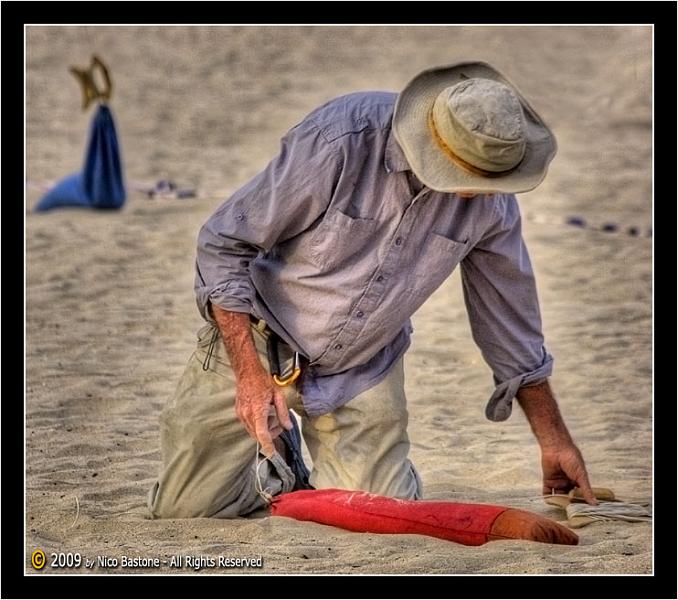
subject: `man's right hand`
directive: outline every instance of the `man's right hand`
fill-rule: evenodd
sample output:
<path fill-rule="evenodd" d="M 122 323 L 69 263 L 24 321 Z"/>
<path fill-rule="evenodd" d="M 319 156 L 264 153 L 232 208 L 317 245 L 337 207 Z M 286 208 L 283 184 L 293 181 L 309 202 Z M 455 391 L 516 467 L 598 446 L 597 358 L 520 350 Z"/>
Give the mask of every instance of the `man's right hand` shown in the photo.
<path fill-rule="evenodd" d="M 249 315 L 242 313 L 228 311 L 212 304 L 210 308 L 220 330 L 236 379 L 236 414 L 251 437 L 258 441 L 265 456 L 269 457 L 276 451 L 272 440 L 279 435 L 283 428 L 289 430 L 293 428 L 282 390 L 274 382 L 271 376 L 264 367 L 260 359 L 253 340 Z"/>
<path fill-rule="evenodd" d="M 251 437 L 258 441 L 265 456 L 270 457 L 275 451 L 273 441 L 284 429 L 291 430 L 293 426 L 291 421 L 283 392 L 274 382 L 272 377 L 262 368 L 250 374 L 240 377 L 237 382 L 235 409 L 238 417 Z"/>

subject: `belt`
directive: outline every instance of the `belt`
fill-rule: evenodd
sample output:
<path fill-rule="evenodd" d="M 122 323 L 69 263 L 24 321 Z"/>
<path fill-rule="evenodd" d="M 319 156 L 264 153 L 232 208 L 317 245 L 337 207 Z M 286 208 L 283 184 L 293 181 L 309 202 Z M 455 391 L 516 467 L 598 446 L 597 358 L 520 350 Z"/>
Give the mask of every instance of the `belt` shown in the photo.
<path fill-rule="evenodd" d="M 271 329 L 263 319 L 258 319 L 251 315 L 249 316 L 256 330 L 260 332 L 266 339 L 267 356 L 269 364 L 269 369 L 275 383 L 281 387 L 285 387 L 294 383 L 299 377 L 301 373 L 301 364 L 299 352 L 293 351 L 293 362 L 291 374 L 283 376 L 280 362 L 279 347 L 282 344 L 287 345 L 287 343 Z"/>

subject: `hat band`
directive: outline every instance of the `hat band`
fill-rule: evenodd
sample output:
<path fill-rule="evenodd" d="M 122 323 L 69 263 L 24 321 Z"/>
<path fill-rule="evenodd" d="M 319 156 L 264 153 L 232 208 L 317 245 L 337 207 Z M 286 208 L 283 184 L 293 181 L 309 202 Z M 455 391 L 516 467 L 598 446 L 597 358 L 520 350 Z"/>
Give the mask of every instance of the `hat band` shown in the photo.
<path fill-rule="evenodd" d="M 457 155 L 446 143 L 442 138 L 437 130 L 433 116 L 433 106 L 428 114 L 428 124 L 434 139 L 445 155 L 454 163 L 461 168 L 472 174 L 484 177 L 493 178 L 502 177 L 514 171 L 521 164 L 522 160 L 509 169 L 502 171 L 488 171 L 475 166 L 469 163 Z"/>

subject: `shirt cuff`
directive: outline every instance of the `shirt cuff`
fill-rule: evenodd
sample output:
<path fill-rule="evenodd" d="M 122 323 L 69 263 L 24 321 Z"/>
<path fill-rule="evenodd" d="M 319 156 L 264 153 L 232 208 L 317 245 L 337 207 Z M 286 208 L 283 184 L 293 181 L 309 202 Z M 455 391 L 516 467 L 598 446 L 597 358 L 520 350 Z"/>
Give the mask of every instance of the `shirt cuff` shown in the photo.
<path fill-rule="evenodd" d="M 553 357 L 547 353 L 545 359 L 541 366 L 534 370 L 529 372 L 523 373 L 497 385 L 494 392 L 490 398 L 486 407 L 485 414 L 488 420 L 498 422 L 503 421 L 508 419 L 512 412 L 512 401 L 519 389 L 526 386 L 533 385 L 551 375 L 553 367 Z"/>
<path fill-rule="evenodd" d="M 252 314 L 252 303 L 250 299 L 252 296 L 252 289 L 247 285 L 241 282 L 231 282 L 217 287 L 208 292 L 206 289 L 201 290 L 197 295 L 198 308 L 203 318 L 210 323 L 215 323 L 208 309 L 210 303 L 215 305 L 227 311 Z"/>

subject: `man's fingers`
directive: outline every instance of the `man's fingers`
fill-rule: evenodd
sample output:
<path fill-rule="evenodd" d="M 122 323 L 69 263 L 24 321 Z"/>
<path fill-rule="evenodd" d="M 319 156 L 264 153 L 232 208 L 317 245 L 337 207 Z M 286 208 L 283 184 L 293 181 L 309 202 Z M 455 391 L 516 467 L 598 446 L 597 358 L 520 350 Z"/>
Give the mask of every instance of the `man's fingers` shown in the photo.
<path fill-rule="evenodd" d="M 594 505 L 598 505 L 598 502 L 596 498 L 590 485 L 586 471 L 584 470 L 582 474 L 577 478 L 577 484 L 580 489 L 581 494 L 585 501 L 589 504 Z"/>
<path fill-rule="evenodd" d="M 274 393 L 274 403 L 279 423 L 287 430 L 293 429 L 293 425 L 289 415 L 289 411 L 287 407 L 284 395 L 282 392 L 276 390 Z"/>
<path fill-rule="evenodd" d="M 581 454 L 578 449 L 575 449 L 573 459 L 570 463 L 566 465 L 568 473 L 574 483 L 578 486 L 581 497 L 589 504 L 594 505 L 598 505 L 598 502 L 592 489 L 589 480 L 587 471 Z"/>
<path fill-rule="evenodd" d="M 266 416 L 261 417 L 256 419 L 254 424 L 255 428 L 256 439 L 260 444 L 262 453 L 267 457 L 273 456 L 275 448 L 273 444 L 271 435 L 268 429 L 267 420 Z"/>
<path fill-rule="evenodd" d="M 542 490 L 542 494 L 546 496 L 547 495 L 565 495 L 575 486 L 571 485 L 566 487 L 550 485 L 544 484 Z"/>
<path fill-rule="evenodd" d="M 236 409 L 236 413 L 238 418 L 245 429 L 250 436 L 254 439 L 256 439 L 256 436 L 254 430 L 251 426 L 249 420 L 249 413 L 245 413 L 243 410 Z"/>
<path fill-rule="evenodd" d="M 284 429 L 291 430 L 293 427 L 282 390 L 272 389 L 263 402 L 253 402 L 251 398 L 246 398 L 236 404 L 236 414 L 249 435 L 260 444 L 262 453 L 267 457 L 272 456 L 276 450 L 272 440 L 278 437 Z"/>

